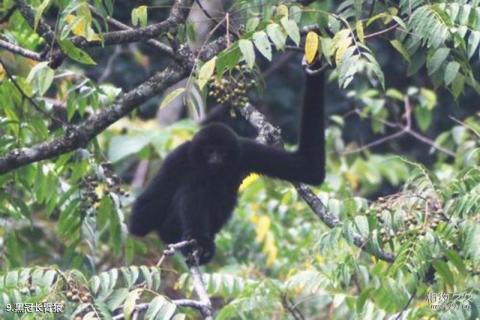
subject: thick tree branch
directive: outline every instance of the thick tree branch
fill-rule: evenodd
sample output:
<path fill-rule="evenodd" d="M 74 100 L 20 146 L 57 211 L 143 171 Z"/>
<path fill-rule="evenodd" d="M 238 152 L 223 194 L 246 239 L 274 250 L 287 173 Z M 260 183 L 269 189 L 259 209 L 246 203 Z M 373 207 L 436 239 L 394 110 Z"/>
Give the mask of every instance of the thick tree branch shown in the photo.
<path fill-rule="evenodd" d="M 183 63 L 182 67 L 174 64 L 153 76 L 134 89 L 118 98 L 115 103 L 111 106 L 102 110 L 97 115 L 92 115 L 86 120 L 80 124 L 71 128 L 63 137 L 53 140 L 41 143 L 28 148 L 15 149 L 0 157 L 0 175 L 20 167 L 28 164 L 47 159 L 69 152 L 83 146 L 98 134 L 104 130 L 110 125 L 133 110 L 147 100 L 187 76 L 190 72 L 194 64 L 194 56 L 187 46 L 181 46 L 177 53 Z M 221 37 L 202 49 L 199 55 L 202 59 L 207 60 L 220 51 L 225 47 L 225 38 Z"/>
<path fill-rule="evenodd" d="M 128 30 L 115 31 L 102 34 L 102 41 L 87 41 L 86 39 L 79 37 L 72 38 L 74 44 L 83 48 L 96 46 L 117 44 L 142 41 L 157 37 L 171 28 L 176 27 L 179 23 L 183 23 L 186 19 L 193 1 L 191 0 L 177 0 L 172 7 L 169 17 L 164 21 L 141 28 L 130 29 Z"/>
<path fill-rule="evenodd" d="M 124 30 L 133 30 L 135 29 L 117 20 L 110 17 L 103 17 L 99 11 L 93 6 L 89 4 L 89 7 L 93 15 L 99 18 L 104 19 L 112 26 L 114 26 L 117 28 Z M 177 59 L 178 57 L 175 53 L 172 48 L 165 44 L 157 40 L 152 39 L 148 39 L 146 43 L 170 56 L 172 58 Z"/>
<path fill-rule="evenodd" d="M 198 304 L 202 307 L 200 310 L 204 319 L 207 320 L 213 320 L 213 308 L 204 283 L 202 277 L 202 275 L 198 267 L 199 266 L 190 266 L 190 273 L 192 277 L 193 285 L 194 289 L 198 296 L 200 300 L 200 304 Z"/>
<path fill-rule="evenodd" d="M 71 128 L 63 137 L 42 143 L 29 148 L 16 149 L 1 157 L 0 158 L 0 175 L 27 164 L 54 157 L 76 149 L 85 145 L 93 138 L 113 123 L 130 112 L 148 99 L 161 92 L 186 76 L 186 71 L 176 66 L 170 66 L 163 71 L 156 74 L 134 89 L 127 93 L 119 97 L 113 105 L 100 111 L 98 114 L 93 115 L 80 124 Z"/>
<path fill-rule="evenodd" d="M 125 30 L 109 32 L 102 34 L 102 41 L 88 41 L 84 38 L 80 37 L 73 37 L 69 39 L 77 46 L 83 48 L 143 41 L 145 41 L 166 53 L 170 56 L 176 58 L 175 54 L 171 48 L 156 40 L 152 39 L 166 32 L 184 22 L 188 15 L 193 0 L 176 0 L 173 5 L 168 18 L 162 22 L 150 25 L 143 28 L 132 28 L 112 18 L 107 18 L 108 23 Z M 51 27 L 40 18 L 36 29 L 40 36 L 45 39 L 49 46 L 55 45 L 55 34 Z M 21 13 L 30 26 L 34 28 L 35 12 L 24 0 L 17 0 L 16 3 Z M 49 57 L 52 62 L 52 67 L 59 65 L 62 55 L 58 48 L 55 50 L 50 50 L 52 57 Z M 94 14 L 99 15 L 97 11 L 93 11 Z M 40 55 L 38 60 L 42 60 Z"/>
<path fill-rule="evenodd" d="M 0 47 L 13 53 L 18 54 L 27 58 L 34 60 L 39 61 L 43 60 L 40 54 L 21 47 L 4 40 L 0 39 Z"/>
<path fill-rule="evenodd" d="M 252 105 L 248 104 L 242 108 L 240 112 L 259 132 L 257 139 L 258 142 L 266 144 L 281 145 L 283 144 L 280 134 L 280 130 L 267 121 L 264 115 L 257 110 Z M 323 222 L 330 228 L 339 226 L 343 223 L 338 218 L 330 214 L 327 208 L 322 202 L 314 193 L 309 186 L 302 184 L 294 184 L 297 191 L 302 198 L 319 218 Z M 353 240 L 355 245 L 360 248 L 382 260 L 389 262 L 393 262 L 395 258 L 393 254 L 383 251 L 375 250 L 369 247 L 367 239 L 365 239 L 358 235 L 353 235 Z"/>
<path fill-rule="evenodd" d="M 38 26 L 37 24 L 36 29 L 40 36 L 46 40 L 49 45 L 55 44 L 55 34 L 51 27 L 41 19 L 39 19 Z M 34 28 L 35 17 L 35 13 L 33 9 L 28 5 L 26 1 L 22 0 L 15 0 L 16 4 L 22 15 L 31 27 Z"/>
<path fill-rule="evenodd" d="M 179 47 L 176 53 L 183 66 L 173 64 L 144 82 L 136 88 L 125 94 L 118 97 L 113 105 L 91 116 L 81 123 L 68 129 L 65 135 L 59 138 L 41 143 L 31 147 L 15 149 L 0 157 L 0 174 L 6 173 L 22 166 L 61 155 L 86 145 L 92 139 L 113 123 L 130 112 L 148 99 L 159 93 L 188 75 L 195 62 L 195 56 L 186 45 Z M 209 59 L 225 47 L 225 39 L 221 37 L 203 48 L 198 55 L 201 59 Z M 179 19 L 185 18 L 188 13 L 188 7 L 183 7 L 192 2 L 188 0 L 178 0 L 172 11 L 172 15 Z M 31 17 L 31 9 L 24 1 L 18 0 L 19 4 L 24 10 L 27 17 Z M 44 31 L 49 28 L 43 27 Z"/>

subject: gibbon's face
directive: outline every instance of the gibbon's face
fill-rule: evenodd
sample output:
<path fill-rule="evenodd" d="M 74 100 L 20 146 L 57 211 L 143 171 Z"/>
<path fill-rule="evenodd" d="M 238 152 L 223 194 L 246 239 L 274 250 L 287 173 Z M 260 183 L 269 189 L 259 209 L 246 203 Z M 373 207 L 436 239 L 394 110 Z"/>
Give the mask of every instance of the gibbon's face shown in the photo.
<path fill-rule="evenodd" d="M 208 145 L 203 148 L 202 147 L 203 157 L 204 159 L 206 164 L 211 165 L 221 165 L 225 163 L 227 156 L 227 149 L 222 146 Z"/>
<path fill-rule="evenodd" d="M 213 169 L 223 169 L 234 165 L 238 162 L 239 154 L 239 150 L 237 138 L 233 132 L 226 126 L 219 124 L 211 124 L 197 133 L 192 141 L 192 157 L 195 163 Z"/>

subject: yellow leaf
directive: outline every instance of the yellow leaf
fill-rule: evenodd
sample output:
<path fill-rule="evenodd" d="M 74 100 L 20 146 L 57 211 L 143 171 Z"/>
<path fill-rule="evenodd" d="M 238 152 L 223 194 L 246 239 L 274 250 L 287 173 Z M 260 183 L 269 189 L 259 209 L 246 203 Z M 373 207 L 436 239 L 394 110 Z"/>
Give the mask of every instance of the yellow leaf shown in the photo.
<path fill-rule="evenodd" d="M 96 194 L 100 199 L 105 196 L 106 190 L 107 192 L 105 185 L 101 184 L 100 184 L 95 188 L 95 192 Z"/>
<path fill-rule="evenodd" d="M 240 186 L 239 185 L 239 190 L 240 192 L 245 190 L 247 188 L 259 178 L 259 175 L 257 174 L 251 174 L 244 178 L 243 180 Z"/>
<path fill-rule="evenodd" d="M 308 64 L 311 64 L 314 60 L 316 55 L 319 50 L 319 37 L 315 32 L 311 31 L 307 34 L 306 38 L 305 45 L 304 51 L 305 49 L 305 57 Z"/>
<path fill-rule="evenodd" d="M 352 42 L 352 38 L 350 37 L 346 37 L 348 38 L 343 39 L 338 42 L 335 57 L 336 64 L 338 65 L 340 64 L 345 53 L 351 44 Z"/>
<path fill-rule="evenodd" d="M 267 259 L 266 264 L 270 268 L 276 260 L 278 255 L 278 249 L 276 245 L 275 244 L 273 235 L 270 233 L 267 241 L 264 247 L 264 251 L 267 255 Z"/>
<path fill-rule="evenodd" d="M 178 88 L 168 93 L 168 94 L 164 99 L 163 97 L 162 103 L 161 103 L 159 108 L 161 109 L 167 106 L 176 98 L 182 94 L 186 91 L 186 88 Z"/>
<path fill-rule="evenodd" d="M 68 23 L 71 27 L 72 33 L 77 36 L 80 36 L 85 38 L 89 41 L 96 41 L 100 40 L 100 38 L 94 31 L 89 24 L 88 26 L 84 17 L 77 16 L 70 14 L 66 17 L 67 24 Z"/>
<path fill-rule="evenodd" d="M 361 43 L 365 43 L 365 38 L 363 24 L 361 20 L 360 20 L 356 22 L 356 31 L 358 38 L 359 39 Z"/>
<path fill-rule="evenodd" d="M 198 73 L 198 85 L 200 90 L 202 90 L 204 86 L 205 86 L 212 76 L 214 72 L 215 69 L 216 57 L 215 57 L 210 60 L 204 64 L 203 64 Z"/>
<path fill-rule="evenodd" d="M 76 17 L 75 15 L 69 14 L 66 18 L 67 23 L 71 26 L 72 33 L 75 35 L 80 36 L 85 36 L 85 20 L 81 17 Z"/>
<path fill-rule="evenodd" d="M 270 230 L 271 222 L 270 218 L 268 216 L 262 215 L 264 216 L 260 216 L 256 224 L 256 241 L 260 243 L 264 241 L 266 237 L 269 230 Z"/>
<path fill-rule="evenodd" d="M 266 265 L 269 266 L 273 265 L 277 257 L 278 253 L 278 249 L 276 245 L 275 244 L 275 240 L 273 234 L 270 232 L 268 232 L 262 250 L 262 252 L 266 254 L 267 258 Z"/>
<path fill-rule="evenodd" d="M 288 17 L 288 13 L 289 11 L 287 6 L 282 4 L 277 7 L 277 15 L 279 16 L 283 16 Z"/>
<path fill-rule="evenodd" d="M 356 190 L 357 189 L 359 185 L 359 181 L 358 176 L 351 172 L 352 171 L 348 171 L 344 173 L 345 177 L 349 182 L 354 190 Z"/>

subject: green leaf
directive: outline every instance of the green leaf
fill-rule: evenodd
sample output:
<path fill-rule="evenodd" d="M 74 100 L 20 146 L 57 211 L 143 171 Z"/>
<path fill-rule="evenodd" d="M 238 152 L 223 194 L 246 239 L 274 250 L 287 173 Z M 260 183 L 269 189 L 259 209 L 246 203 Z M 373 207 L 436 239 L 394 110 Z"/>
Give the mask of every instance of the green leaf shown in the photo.
<path fill-rule="evenodd" d="M 458 73 L 452 84 L 452 93 L 454 96 L 456 100 L 464 90 L 465 78 L 462 74 Z"/>
<path fill-rule="evenodd" d="M 399 40 L 393 40 L 389 42 L 404 58 L 406 60 L 410 63 L 411 62 L 411 58 L 409 53 L 404 46 Z"/>
<path fill-rule="evenodd" d="M 147 6 L 143 5 L 132 10 L 131 15 L 131 20 L 133 25 L 136 27 L 139 23 L 141 27 L 145 27 L 147 24 L 148 19 Z"/>
<path fill-rule="evenodd" d="M 284 49 L 287 37 L 285 33 L 283 31 L 280 25 L 279 25 L 275 23 L 272 23 L 267 26 L 266 31 L 271 40 L 274 44 L 275 46 L 278 50 L 282 50 Z"/>
<path fill-rule="evenodd" d="M 478 249 L 480 246 L 480 225 L 474 224 L 470 226 L 465 227 L 463 248 L 468 257 L 470 257 L 472 261 L 476 264 L 480 263 L 480 252 Z"/>
<path fill-rule="evenodd" d="M 415 117 L 416 121 L 420 129 L 425 132 L 428 128 L 432 120 L 431 113 L 426 107 L 417 107 L 414 109 Z"/>
<path fill-rule="evenodd" d="M 299 29 L 297 25 L 294 20 L 290 20 L 286 17 L 281 18 L 281 23 L 288 35 L 294 42 L 297 46 L 300 44 L 300 33 Z"/>
<path fill-rule="evenodd" d="M 58 42 L 63 52 L 65 53 L 71 58 L 76 61 L 84 64 L 95 65 L 96 63 L 87 53 L 82 50 L 78 48 L 70 41 L 66 39 L 64 40 L 58 40 Z"/>
<path fill-rule="evenodd" d="M 290 7 L 289 11 L 289 15 L 296 23 L 300 23 L 302 16 L 302 14 L 303 10 L 298 6 L 294 5 Z"/>
<path fill-rule="evenodd" d="M 54 71 L 48 66 L 48 62 L 40 62 L 32 68 L 26 80 L 31 83 L 36 90 L 40 95 L 44 95 L 52 84 L 54 77 Z"/>
<path fill-rule="evenodd" d="M 154 141 L 155 135 L 148 133 L 143 134 L 127 135 L 120 135 L 112 137 L 109 145 L 108 152 L 108 160 L 114 163 L 128 156 L 137 154 L 139 152 L 146 146 L 150 143 Z"/>
<path fill-rule="evenodd" d="M 272 57 L 272 51 L 271 47 L 267 34 L 263 31 L 258 31 L 260 32 L 255 32 L 253 35 L 253 41 L 255 45 L 260 52 L 267 60 L 271 61 Z"/>
<path fill-rule="evenodd" d="M 176 306 L 164 297 L 160 295 L 152 300 L 149 305 L 147 311 L 145 315 L 145 319 L 159 319 L 157 320 L 166 319 L 171 319 L 174 314 L 176 310 Z"/>
<path fill-rule="evenodd" d="M 258 17 L 253 17 L 249 19 L 248 20 L 246 24 L 246 33 L 255 31 L 259 24 L 260 20 Z"/>
<path fill-rule="evenodd" d="M 216 73 L 217 77 L 221 77 L 224 71 L 233 69 L 236 66 L 242 55 L 242 54 L 239 48 L 238 44 L 235 44 L 228 49 L 223 51 L 219 54 L 218 54 L 216 62 Z"/>
<path fill-rule="evenodd" d="M 253 45 L 251 41 L 246 39 L 243 39 L 239 40 L 239 47 L 242 54 L 248 66 L 251 68 L 254 66 L 255 62 L 255 54 Z"/>
<path fill-rule="evenodd" d="M 135 309 L 136 300 L 139 298 L 141 293 L 142 289 L 136 289 L 132 291 L 128 294 L 128 295 L 123 306 L 123 311 L 125 320 L 130 320 L 132 314 Z"/>
<path fill-rule="evenodd" d="M 34 29 L 35 31 L 41 18 L 43 14 L 43 13 L 50 3 L 50 0 L 45 0 L 37 7 L 34 19 Z"/>
<path fill-rule="evenodd" d="M 399 24 L 399 26 L 403 28 L 405 30 L 409 29 L 408 28 L 404 21 L 398 16 L 392 16 L 392 19 Z"/>
<path fill-rule="evenodd" d="M 403 93 L 396 89 L 388 89 L 386 92 L 386 96 L 390 98 L 394 99 L 398 101 L 402 101 L 404 100 L 404 96 Z"/>
<path fill-rule="evenodd" d="M 333 45 L 334 44 L 332 39 L 327 37 L 321 37 L 320 40 L 321 50 L 320 50 L 323 54 L 323 56 L 327 58 L 327 61 L 330 65 L 331 63 L 332 57 L 334 53 L 334 49 L 335 49 Z"/>
<path fill-rule="evenodd" d="M 365 37 L 363 24 L 361 20 L 358 20 L 356 23 L 356 31 L 358 38 L 361 43 L 365 43 Z"/>
<path fill-rule="evenodd" d="M 168 93 L 168 95 L 164 98 L 163 98 L 162 102 L 160 105 L 160 109 L 161 109 L 168 105 L 176 98 L 181 94 L 185 92 L 187 90 L 184 88 L 178 88 Z"/>
<path fill-rule="evenodd" d="M 438 273 L 445 282 L 451 286 L 455 284 L 454 277 L 447 263 L 438 260 L 433 262 L 433 266 Z"/>
<path fill-rule="evenodd" d="M 474 54 L 476 51 L 480 43 L 480 31 L 471 31 L 470 37 L 469 37 L 467 49 L 468 53 L 468 58 L 471 58 Z M 477 19 L 480 19 L 480 11 L 479 14 L 479 18 Z"/>
<path fill-rule="evenodd" d="M 458 73 L 460 68 L 460 64 L 459 63 L 455 61 L 452 61 L 448 63 L 448 64 L 445 71 L 444 78 L 445 85 L 449 85 L 453 82 L 456 77 Z"/>
<path fill-rule="evenodd" d="M 426 107 L 430 111 L 434 109 L 438 102 L 437 100 L 437 96 L 435 92 L 435 91 L 427 89 L 428 88 L 422 88 L 420 91 L 422 106 Z"/>
<path fill-rule="evenodd" d="M 204 64 L 202 66 L 199 71 L 198 76 L 198 85 L 200 90 L 202 90 L 204 86 L 205 86 L 212 76 L 215 70 L 216 61 L 216 57 L 215 57 L 210 60 Z"/>
<path fill-rule="evenodd" d="M 427 60 L 427 67 L 429 75 L 431 75 L 437 71 L 441 66 L 444 62 L 448 56 L 450 52 L 450 48 L 439 48 L 441 49 L 437 49 L 433 55 L 428 57 Z"/>

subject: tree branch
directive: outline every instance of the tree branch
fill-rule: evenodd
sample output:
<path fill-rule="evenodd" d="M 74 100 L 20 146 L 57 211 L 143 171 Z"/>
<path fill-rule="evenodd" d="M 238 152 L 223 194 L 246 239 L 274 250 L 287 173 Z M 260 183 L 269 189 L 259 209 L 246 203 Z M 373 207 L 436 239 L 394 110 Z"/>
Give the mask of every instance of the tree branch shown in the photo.
<path fill-rule="evenodd" d="M 186 74 L 185 70 L 173 65 L 168 67 L 163 71 L 156 74 L 131 91 L 119 97 L 113 105 L 100 111 L 99 113 L 91 116 L 79 125 L 75 126 L 68 130 L 64 136 L 57 139 L 41 143 L 32 147 L 13 150 L 0 158 L 0 175 L 22 166 L 45 159 L 51 158 L 76 149 L 85 145 L 93 138 L 113 123 L 133 110 L 147 100 L 183 78 Z"/>
<path fill-rule="evenodd" d="M 282 145 L 283 143 L 280 134 L 280 130 L 267 121 L 264 115 L 257 110 L 251 105 L 247 103 L 240 111 L 241 113 L 259 132 L 258 136 L 256 140 L 261 143 L 267 144 Z M 319 218 L 323 222 L 330 228 L 339 226 L 343 223 L 338 218 L 329 213 L 327 208 L 322 202 L 314 193 L 310 187 L 304 184 L 294 184 L 297 191 L 302 198 Z M 369 247 L 367 239 L 355 234 L 353 237 L 353 241 L 356 246 L 382 260 L 389 262 L 393 262 L 395 258 L 393 254 L 380 250 L 375 250 Z"/>
<path fill-rule="evenodd" d="M 21 47 L 4 40 L 0 39 L 0 47 L 13 53 L 18 54 L 27 58 L 38 61 L 42 61 L 44 59 L 42 59 L 40 54 Z"/>
<path fill-rule="evenodd" d="M 173 5 L 169 16 L 167 19 L 161 22 L 141 28 L 132 28 L 127 30 L 115 31 L 102 34 L 102 40 L 88 41 L 84 38 L 80 37 L 74 37 L 72 40 L 76 46 L 84 48 L 97 46 L 118 44 L 132 42 L 144 41 L 158 36 L 181 23 L 183 23 L 186 19 L 191 6 L 194 0 L 176 0 Z"/>
<path fill-rule="evenodd" d="M 187 46 L 181 46 L 177 53 L 183 65 L 172 64 L 163 71 L 159 72 L 129 92 L 117 98 L 114 104 L 108 108 L 102 109 L 97 115 L 92 115 L 83 122 L 78 125 L 72 127 L 64 136 L 57 139 L 41 143 L 31 147 L 15 149 L 0 157 L 0 175 L 25 165 L 57 156 L 74 150 L 85 145 L 86 143 L 113 123 L 133 110 L 147 100 L 187 76 L 194 64 L 194 56 Z M 221 37 L 201 49 L 199 55 L 202 59 L 207 60 L 225 48 L 225 37 Z"/>
<path fill-rule="evenodd" d="M 193 285 L 194 289 L 198 296 L 200 300 L 200 304 L 202 307 L 201 312 L 205 320 L 213 320 L 213 310 L 210 298 L 209 297 L 198 266 L 190 266 L 190 273 L 192 277 Z"/>
<path fill-rule="evenodd" d="M 387 142 L 398 138 L 404 135 L 409 135 L 413 137 L 421 142 L 426 144 L 439 151 L 444 153 L 449 156 L 454 158 L 456 156 L 454 152 L 439 145 L 434 141 L 424 136 L 412 129 L 412 117 L 411 119 L 412 108 L 408 96 L 404 100 L 404 105 L 405 111 L 404 116 L 406 119 L 406 124 L 396 123 L 373 117 L 368 117 L 374 120 L 378 121 L 387 126 L 391 128 L 398 128 L 398 131 L 390 135 L 386 136 L 362 146 L 353 150 L 348 150 L 341 153 L 342 155 L 346 155 L 360 152 L 370 148 Z M 352 111 L 356 114 L 360 115 L 360 111 L 356 109 Z"/>
<path fill-rule="evenodd" d="M 89 7 L 93 15 L 99 18 L 104 19 L 111 25 L 124 30 L 133 30 L 135 29 L 113 18 L 109 17 L 103 17 L 99 11 L 93 6 L 89 4 Z M 165 53 L 174 59 L 177 59 L 178 57 L 175 53 L 172 48 L 165 44 L 157 40 L 151 39 L 147 39 L 146 43 L 159 50 Z"/>
<path fill-rule="evenodd" d="M 23 0 L 15 0 L 16 4 L 18 8 L 22 15 L 31 27 L 34 28 L 35 26 L 34 21 L 35 23 L 35 13 L 33 9 Z M 56 42 L 55 41 L 55 34 L 51 27 L 41 19 L 39 19 L 38 26 L 37 24 L 36 29 L 40 36 L 45 39 L 49 46 Z"/>

